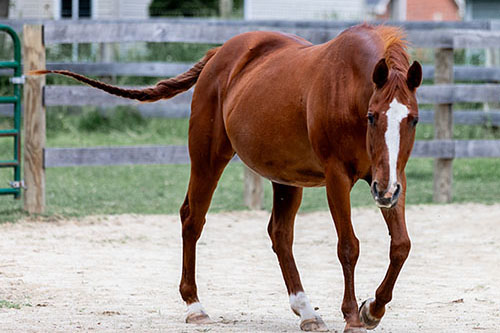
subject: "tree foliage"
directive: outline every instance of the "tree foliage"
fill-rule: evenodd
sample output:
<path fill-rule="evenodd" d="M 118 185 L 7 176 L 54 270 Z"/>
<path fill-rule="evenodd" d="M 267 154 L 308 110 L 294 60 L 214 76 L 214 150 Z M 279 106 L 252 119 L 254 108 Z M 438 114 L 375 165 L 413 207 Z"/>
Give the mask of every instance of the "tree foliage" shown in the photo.
<path fill-rule="evenodd" d="M 175 0 L 153 0 L 149 7 L 149 12 L 151 17 L 166 16 L 184 16 L 188 17 L 199 16 L 217 16 L 218 12 L 219 0 L 181 0 L 183 1 Z"/>

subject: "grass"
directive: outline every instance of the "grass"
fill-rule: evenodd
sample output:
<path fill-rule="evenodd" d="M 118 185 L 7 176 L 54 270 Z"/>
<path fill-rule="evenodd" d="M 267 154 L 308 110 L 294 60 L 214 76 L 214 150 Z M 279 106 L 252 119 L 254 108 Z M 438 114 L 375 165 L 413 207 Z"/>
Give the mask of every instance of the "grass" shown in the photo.
<path fill-rule="evenodd" d="M 25 304 L 15 303 L 10 301 L 4 300 L 0 300 L 0 308 L 15 309 L 21 309 L 22 306 L 31 306 L 31 304 Z"/>
<path fill-rule="evenodd" d="M 185 145 L 187 141 L 188 119 L 184 118 L 159 119 L 147 118 L 142 118 L 138 112 L 129 108 L 117 108 L 116 112 L 107 116 L 94 109 L 77 116 L 71 115 L 68 111 L 58 112 L 48 112 L 47 127 L 47 145 L 51 147 L 78 147 L 130 145 L 155 145 L 160 144 Z"/>
<path fill-rule="evenodd" d="M 118 214 L 122 213 L 145 214 L 177 213 L 184 198 L 189 177 L 189 165 L 155 165 L 145 166 L 131 166 L 52 168 L 46 170 L 46 189 L 47 217 L 52 218 L 59 216 L 82 216 L 94 214 Z M 121 108 L 114 113 L 104 116 L 93 108 L 76 116 L 69 110 L 59 111 L 49 110 L 47 114 L 47 147 L 114 146 L 118 145 L 187 144 L 188 119 L 145 119 L 127 109 Z M 500 171 L 498 159 L 456 159 L 454 163 L 454 202 L 471 202 L 494 203 L 500 198 Z M 238 163 L 231 163 L 226 169 L 216 191 L 211 207 L 211 211 L 243 210 L 243 166 Z M 408 187 L 407 204 L 432 204 L 433 178 L 433 159 L 411 159 L 407 165 Z M 324 188 L 307 188 L 304 193 L 301 211 L 328 210 Z M 22 209 L 22 201 L 14 200 L 9 197 L 0 197 L 0 221 L 14 221 L 26 216 Z M 499 131 L 494 128 L 475 126 L 455 126 L 460 139 L 500 138 Z M 361 181 L 354 188 L 351 195 L 352 206 L 373 205 L 368 185 Z M 417 139 L 432 139 L 433 126 L 429 125 L 419 125 Z M 0 142 L 0 158 L 8 158 L 13 146 L 4 139 Z M 270 183 L 265 180 L 265 209 L 271 210 L 272 194 Z M 0 168 L 0 184 L 6 184 L 12 175 L 10 170 Z M 0 126 L 5 128 L 10 126 L 0 120 Z"/>

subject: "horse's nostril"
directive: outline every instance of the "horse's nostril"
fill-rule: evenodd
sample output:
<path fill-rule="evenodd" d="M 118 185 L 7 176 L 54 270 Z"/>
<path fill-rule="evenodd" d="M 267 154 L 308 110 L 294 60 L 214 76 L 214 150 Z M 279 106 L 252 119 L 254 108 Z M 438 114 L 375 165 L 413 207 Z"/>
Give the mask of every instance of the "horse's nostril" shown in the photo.
<path fill-rule="evenodd" d="M 399 184 L 396 185 L 396 190 L 393 195 L 393 199 L 394 197 L 395 199 L 399 197 L 401 189 L 401 185 Z"/>
<path fill-rule="evenodd" d="M 372 192 L 375 197 L 379 197 L 379 193 L 377 187 L 377 183 L 378 185 L 377 181 L 374 181 L 372 184 Z"/>

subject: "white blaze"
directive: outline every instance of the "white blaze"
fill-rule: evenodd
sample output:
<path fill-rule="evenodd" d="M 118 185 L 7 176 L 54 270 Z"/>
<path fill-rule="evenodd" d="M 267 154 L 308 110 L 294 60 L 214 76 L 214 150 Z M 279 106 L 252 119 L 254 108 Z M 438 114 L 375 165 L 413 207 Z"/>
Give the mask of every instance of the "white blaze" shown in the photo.
<path fill-rule="evenodd" d="M 402 120 L 408 116 L 409 112 L 408 108 L 404 105 L 400 103 L 394 98 L 390 105 L 390 107 L 386 114 L 387 116 L 387 129 L 385 133 L 385 139 L 388 150 L 389 160 L 389 176 L 388 189 L 386 190 L 394 192 L 397 181 L 397 163 L 400 146 L 400 124 Z"/>

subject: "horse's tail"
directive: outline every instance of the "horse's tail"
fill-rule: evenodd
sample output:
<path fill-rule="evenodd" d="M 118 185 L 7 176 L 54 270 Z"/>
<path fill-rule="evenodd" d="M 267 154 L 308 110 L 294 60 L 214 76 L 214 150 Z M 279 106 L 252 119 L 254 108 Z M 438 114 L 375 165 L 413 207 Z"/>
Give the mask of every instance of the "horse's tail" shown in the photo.
<path fill-rule="evenodd" d="M 65 70 L 38 70 L 30 71 L 27 75 L 39 75 L 53 73 L 68 76 L 111 94 L 126 98 L 138 100 L 144 102 L 153 102 L 162 99 L 168 99 L 187 90 L 195 84 L 202 70 L 209 60 L 215 55 L 219 48 L 215 48 L 208 51 L 204 57 L 190 69 L 184 73 L 172 78 L 159 81 L 155 86 L 142 89 L 127 89 L 114 86 Z"/>

